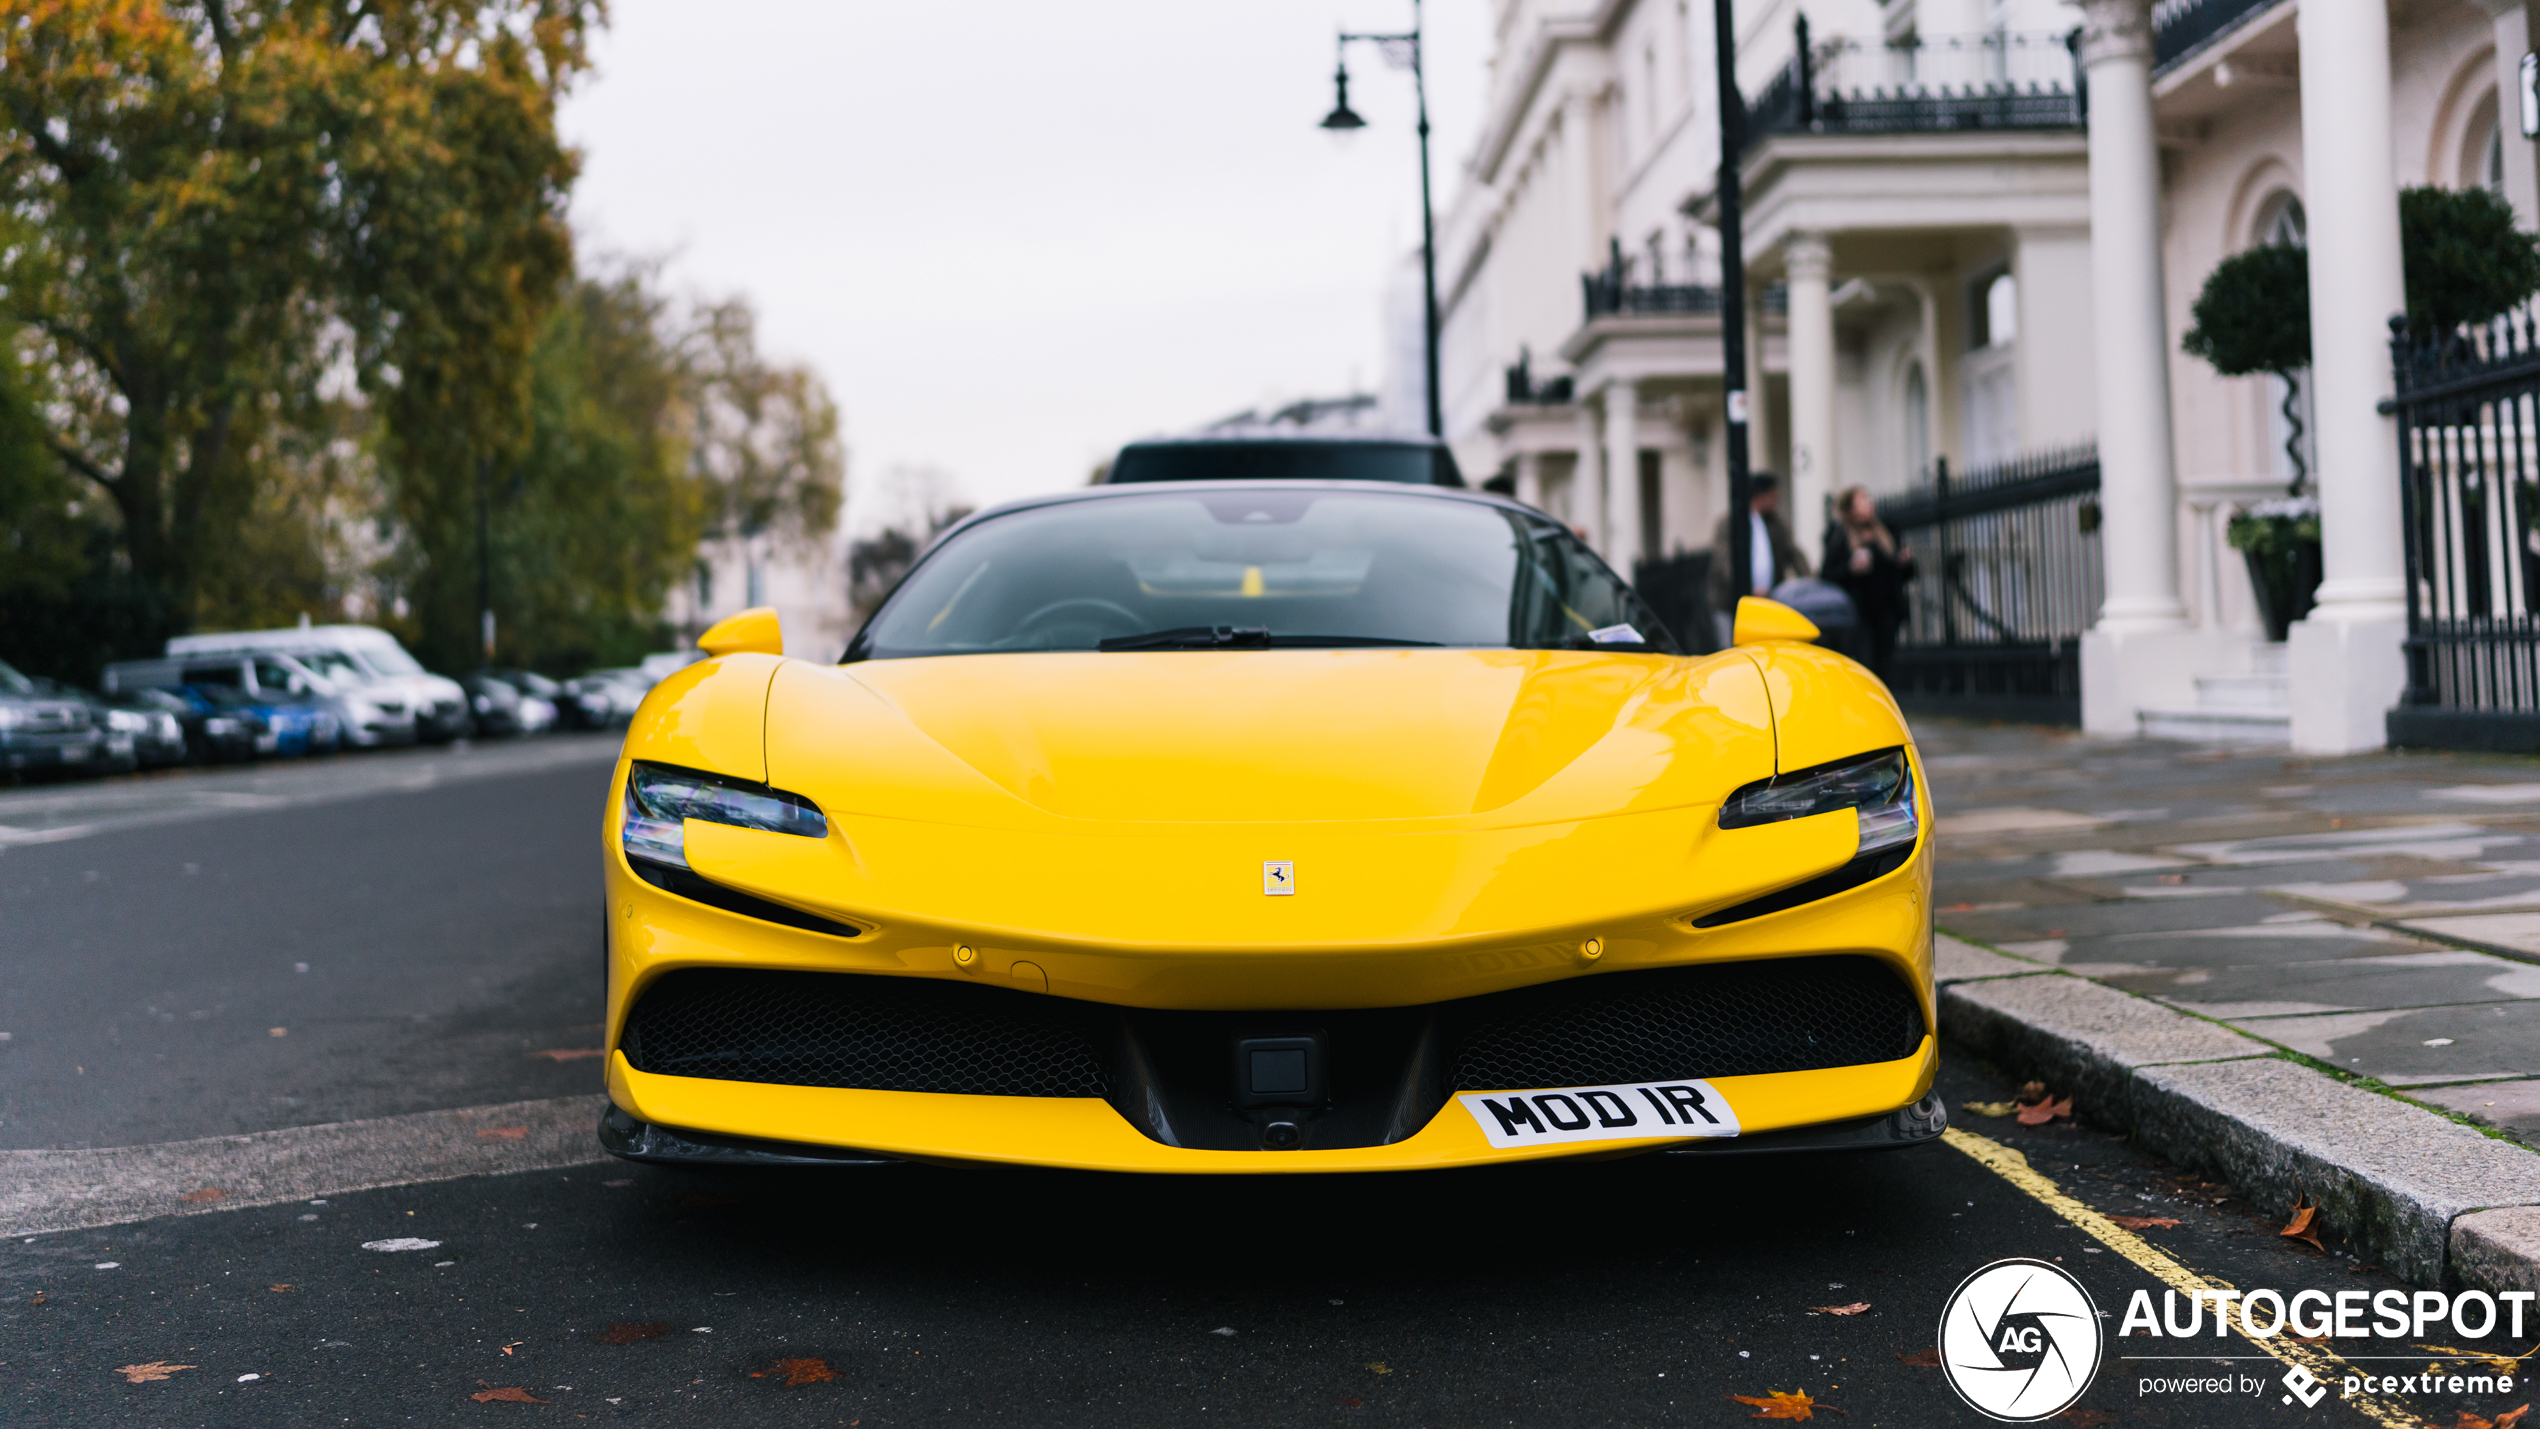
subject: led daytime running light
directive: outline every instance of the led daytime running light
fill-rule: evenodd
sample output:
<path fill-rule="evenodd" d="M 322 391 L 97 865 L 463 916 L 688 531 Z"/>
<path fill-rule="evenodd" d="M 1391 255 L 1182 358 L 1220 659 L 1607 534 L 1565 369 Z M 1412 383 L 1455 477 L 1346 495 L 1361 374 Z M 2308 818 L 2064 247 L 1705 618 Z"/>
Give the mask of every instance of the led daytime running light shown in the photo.
<path fill-rule="evenodd" d="M 690 819 L 811 838 L 826 838 L 826 817 L 811 801 L 800 796 L 720 776 L 640 762 L 632 767 L 627 783 L 621 842 L 627 857 L 688 868 L 684 850 L 684 822 Z"/>
<path fill-rule="evenodd" d="M 1721 807 L 1720 826 L 1729 830 L 1850 809 L 1858 810 L 1859 840 L 1856 856 L 1911 844 L 1919 835 L 1919 823 L 1910 764 L 1901 748 L 1773 778 L 1738 790 Z"/>

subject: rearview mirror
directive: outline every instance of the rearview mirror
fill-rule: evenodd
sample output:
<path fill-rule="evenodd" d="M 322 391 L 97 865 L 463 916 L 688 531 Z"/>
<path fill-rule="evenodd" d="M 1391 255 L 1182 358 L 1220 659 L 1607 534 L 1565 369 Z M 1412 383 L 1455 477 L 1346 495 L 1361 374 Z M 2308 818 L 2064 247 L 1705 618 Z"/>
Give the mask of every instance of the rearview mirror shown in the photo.
<path fill-rule="evenodd" d="M 717 623 L 699 637 L 698 646 L 710 657 L 744 653 L 783 655 L 783 640 L 778 613 L 771 607 L 756 607 L 736 614 Z"/>

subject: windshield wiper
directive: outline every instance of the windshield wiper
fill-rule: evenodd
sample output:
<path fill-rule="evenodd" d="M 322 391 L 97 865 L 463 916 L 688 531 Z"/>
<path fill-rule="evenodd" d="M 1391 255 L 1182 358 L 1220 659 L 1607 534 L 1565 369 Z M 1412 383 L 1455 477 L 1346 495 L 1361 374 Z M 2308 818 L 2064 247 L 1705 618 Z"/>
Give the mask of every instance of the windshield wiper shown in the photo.
<path fill-rule="evenodd" d="M 1188 626 L 1099 640 L 1096 649 L 1105 652 L 1172 649 L 1202 649 L 1267 648 L 1272 640 L 1266 627 Z"/>
<path fill-rule="evenodd" d="M 1096 649 L 1106 652 L 1142 650 L 1391 647 L 1436 647 L 1440 642 L 1358 635 L 1273 634 L 1265 627 L 1189 626 L 1100 640 Z"/>

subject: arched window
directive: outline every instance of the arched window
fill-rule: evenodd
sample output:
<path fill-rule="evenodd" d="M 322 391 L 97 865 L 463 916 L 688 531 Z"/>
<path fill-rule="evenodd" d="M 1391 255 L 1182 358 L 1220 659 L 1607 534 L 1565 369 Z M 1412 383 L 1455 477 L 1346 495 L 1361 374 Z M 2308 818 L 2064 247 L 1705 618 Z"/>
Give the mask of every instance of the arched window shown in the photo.
<path fill-rule="evenodd" d="M 2255 241 L 2262 245 L 2306 246 L 2306 216 L 2300 200 L 2290 192 L 2278 192 L 2262 206 Z"/>
<path fill-rule="evenodd" d="M 1931 465 L 1931 450 L 1929 386 L 1922 364 L 1918 360 L 1908 363 L 1903 380 L 1901 406 L 1902 450 L 1905 455 L 1909 479 L 1919 478 Z"/>
<path fill-rule="evenodd" d="M 2472 109 L 2462 132 L 2458 160 L 2458 186 L 2465 189 L 2483 187 L 2501 197 L 2503 193 L 2503 130 L 2497 93 L 2491 89 L 2481 97 Z"/>

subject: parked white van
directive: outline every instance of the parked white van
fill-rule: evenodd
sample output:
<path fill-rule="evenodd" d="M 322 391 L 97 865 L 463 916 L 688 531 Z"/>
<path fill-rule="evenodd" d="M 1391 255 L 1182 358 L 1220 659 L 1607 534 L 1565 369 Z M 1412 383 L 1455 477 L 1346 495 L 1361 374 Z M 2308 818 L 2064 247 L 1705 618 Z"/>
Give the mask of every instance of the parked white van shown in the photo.
<path fill-rule="evenodd" d="M 286 653 L 328 680 L 364 679 L 368 687 L 412 711 L 417 738 L 439 742 L 465 735 L 471 727 L 466 692 L 453 680 L 428 672 L 389 632 L 365 625 L 314 625 L 261 631 L 205 633 L 171 638 L 165 652 L 171 658 L 199 655 L 266 652 Z"/>

